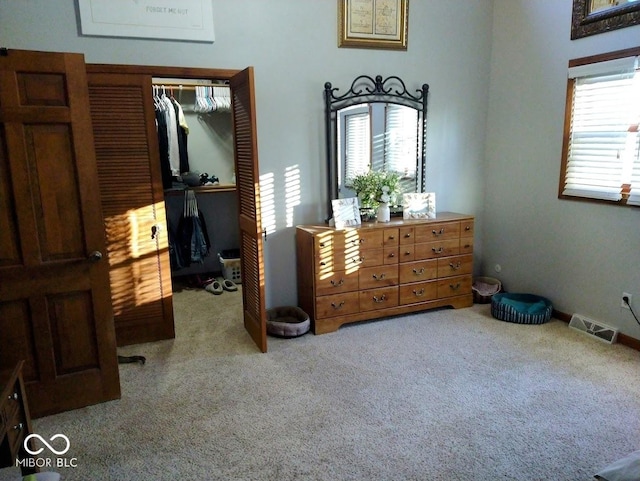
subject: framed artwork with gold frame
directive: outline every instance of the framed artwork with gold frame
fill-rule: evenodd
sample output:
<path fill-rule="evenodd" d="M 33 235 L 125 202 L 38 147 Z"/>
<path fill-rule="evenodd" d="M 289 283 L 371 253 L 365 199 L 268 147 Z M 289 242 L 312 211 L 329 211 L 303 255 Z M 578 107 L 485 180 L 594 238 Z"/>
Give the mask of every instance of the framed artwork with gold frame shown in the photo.
<path fill-rule="evenodd" d="M 620 0 L 573 0 L 571 35 L 572 40 L 609 31 L 640 24 L 640 1 Z"/>
<path fill-rule="evenodd" d="M 408 6 L 409 0 L 338 0 L 338 47 L 345 47 L 402 50 L 407 50 L 408 24 Z"/>

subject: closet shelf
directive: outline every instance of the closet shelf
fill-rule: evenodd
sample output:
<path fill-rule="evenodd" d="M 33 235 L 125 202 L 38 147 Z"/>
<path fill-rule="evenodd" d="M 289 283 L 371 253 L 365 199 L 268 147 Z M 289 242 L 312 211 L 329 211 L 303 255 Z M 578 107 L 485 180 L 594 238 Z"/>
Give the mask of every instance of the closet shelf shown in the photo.
<path fill-rule="evenodd" d="M 181 188 L 172 188 L 164 190 L 165 195 L 183 195 L 185 190 L 191 190 L 198 194 L 200 193 L 207 194 L 211 193 L 232 192 L 236 191 L 236 184 L 220 184 L 216 185 L 211 185 L 195 187 Z"/>

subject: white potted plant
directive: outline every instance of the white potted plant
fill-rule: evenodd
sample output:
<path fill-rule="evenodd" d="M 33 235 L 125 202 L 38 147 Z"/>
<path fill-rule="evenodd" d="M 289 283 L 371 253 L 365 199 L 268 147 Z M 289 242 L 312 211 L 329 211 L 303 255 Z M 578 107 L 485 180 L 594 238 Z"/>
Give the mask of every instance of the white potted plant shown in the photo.
<path fill-rule="evenodd" d="M 376 217 L 379 222 L 388 222 L 390 219 L 390 212 L 389 205 L 396 201 L 396 197 L 398 193 L 399 181 L 399 176 L 397 173 L 378 170 L 370 170 L 369 172 L 355 176 L 350 182 L 350 186 L 356 193 L 360 201 L 360 205 L 364 208 L 377 209 L 377 215 Z"/>

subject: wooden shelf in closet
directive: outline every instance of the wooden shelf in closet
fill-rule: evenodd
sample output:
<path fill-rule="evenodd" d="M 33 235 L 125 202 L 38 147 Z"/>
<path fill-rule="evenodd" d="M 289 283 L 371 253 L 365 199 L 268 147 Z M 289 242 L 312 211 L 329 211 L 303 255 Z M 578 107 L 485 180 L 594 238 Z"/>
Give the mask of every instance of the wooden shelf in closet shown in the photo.
<path fill-rule="evenodd" d="M 232 192 L 236 191 L 236 184 L 220 184 L 216 185 L 194 187 L 188 187 L 187 189 L 192 190 L 197 193 L 203 193 L 207 194 L 212 193 L 228 192 Z M 170 189 L 165 189 L 165 195 L 179 195 L 183 194 L 186 189 L 185 188 L 172 188 Z"/>

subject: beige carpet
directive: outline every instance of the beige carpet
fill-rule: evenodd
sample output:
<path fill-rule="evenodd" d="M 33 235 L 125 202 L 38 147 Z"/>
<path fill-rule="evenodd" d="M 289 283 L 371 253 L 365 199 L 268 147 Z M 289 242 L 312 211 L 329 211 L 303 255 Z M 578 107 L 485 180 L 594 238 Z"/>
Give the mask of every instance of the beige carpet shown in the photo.
<path fill-rule="evenodd" d="M 543 480 L 566 481 L 589 480 L 599 468 L 640 448 L 640 353 L 620 345 L 609 346 L 574 331 L 558 320 L 539 326 L 516 325 L 492 319 L 488 304 L 460 310 L 446 309 L 344 327 L 335 333 L 288 340 L 269 338 L 269 353 L 260 354 L 242 327 L 240 292 L 214 295 L 201 290 L 185 290 L 175 295 L 176 340 L 129 347 L 119 353 L 146 355 L 147 365 L 121 365 L 122 400 L 35 420 L 34 429 L 46 438 L 61 432 L 68 436 L 72 446 L 66 457 L 77 457 L 77 467 L 61 470 L 65 480 L 328 480 Z M 0 480 L 8 479 L 8 470 L 2 470 Z"/>

